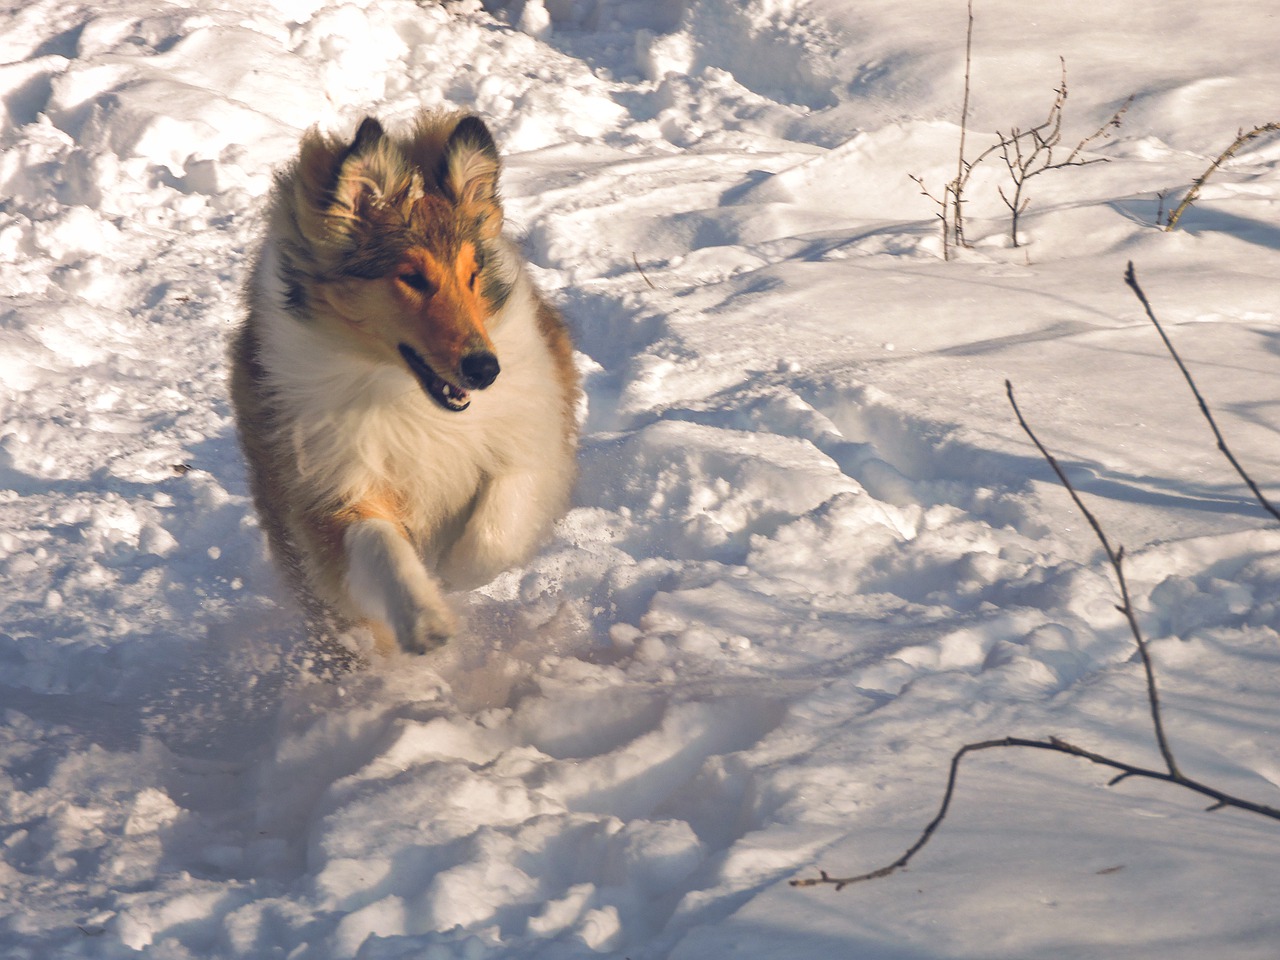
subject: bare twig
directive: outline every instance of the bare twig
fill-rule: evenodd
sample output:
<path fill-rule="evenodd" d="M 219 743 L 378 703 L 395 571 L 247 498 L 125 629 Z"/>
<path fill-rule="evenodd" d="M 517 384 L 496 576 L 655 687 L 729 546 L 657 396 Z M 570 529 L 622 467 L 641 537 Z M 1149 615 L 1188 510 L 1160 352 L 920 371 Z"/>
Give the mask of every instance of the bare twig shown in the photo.
<path fill-rule="evenodd" d="M 657 289 L 654 284 L 647 275 L 639 263 L 636 253 L 633 250 L 633 262 L 637 270 L 642 278 L 651 289 Z"/>
<path fill-rule="evenodd" d="M 1060 57 L 1062 77 L 1048 116 L 1044 122 L 1025 131 L 1015 127 L 1006 135 L 996 131 L 997 141 L 972 160 L 966 157 L 968 120 L 972 82 L 972 52 L 974 25 L 973 0 L 967 0 L 967 12 L 962 104 L 955 176 L 943 185 L 940 197 L 934 196 L 920 176 L 911 175 L 911 179 L 920 186 L 922 194 L 938 207 L 942 233 L 943 258 L 950 261 L 952 248 L 970 247 L 965 232 L 965 192 L 975 169 L 989 156 L 999 150 L 1013 182 L 1011 196 L 998 186 L 998 194 L 1010 211 L 1012 246 L 1019 247 L 1018 224 L 1030 201 L 1023 196 L 1026 180 L 1049 170 L 1105 162 L 1109 159 L 1100 157 L 1085 159 L 1080 156 L 1088 145 L 1105 134 L 1110 127 L 1118 126 L 1133 97 L 1129 98 L 1098 130 L 1082 139 L 1064 160 L 1054 160 L 1054 150 L 1061 141 L 1062 112 L 1067 96 L 1065 61 Z"/>
<path fill-rule="evenodd" d="M 932 194 L 924 183 L 923 178 L 917 175 L 908 175 L 910 179 L 920 187 L 920 193 L 939 207 L 939 211 L 936 215 L 940 222 L 944 262 L 950 259 L 950 223 L 948 217 L 951 192 L 951 187 L 949 183 L 944 189 L 943 198 L 939 199 Z"/>
<path fill-rule="evenodd" d="M 1157 746 L 1166 766 L 1164 770 L 1142 767 L 1081 748 L 1054 736 L 1042 740 L 1012 737 L 969 743 L 958 749 L 951 759 L 947 783 L 939 809 L 912 845 L 892 863 L 866 873 L 844 877 L 834 877 L 822 870 L 818 877 L 791 880 L 793 886 L 831 885 L 839 890 L 853 883 L 885 877 L 905 868 L 918 851 L 926 845 L 947 815 L 954 794 L 960 762 L 967 754 L 995 748 L 1019 747 L 1057 752 L 1080 758 L 1120 772 L 1107 784 L 1113 786 L 1131 777 L 1137 777 L 1170 783 L 1213 800 L 1207 812 L 1229 807 L 1280 820 L 1280 809 L 1239 798 L 1187 776 L 1179 769 L 1165 734 L 1153 663 L 1132 605 L 1123 566 L 1124 547 L 1113 547 L 1098 520 L 1083 502 L 1062 468 L 1036 435 L 1023 416 L 1015 400 L 1011 383 L 1005 380 L 1006 393 L 1019 424 L 1048 463 L 1096 535 L 1116 575 L 1122 601 L 1117 607 L 1128 623 L 1144 668 L 1148 696 Z M 1227 449 L 1190 375 L 1165 336 L 1134 276 L 1131 264 L 1125 278 L 1147 309 L 1148 315 L 1156 326 L 1219 438 L 1219 445 L 1265 506 L 1275 515 L 1275 511 L 1261 496 Z"/>
<path fill-rule="evenodd" d="M 1255 127 L 1247 132 L 1241 131 L 1233 143 L 1214 160 L 1201 176 L 1195 179 L 1189 191 L 1170 215 L 1164 227 L 1166 231 L 1173 231 L 1182 215 L 1198 197 L 1200 191 L 1204 184 L 1219 167 L 1228 160 L 1245 144 L 1254 139 L 1267 133 L 1280 132 L 1280 122 L 1272 122 Z"/>
<path fill-rule="evenodd" d="M 1006 135 L 996 131 L 997 142 L 994 148 L 999 150 L 1013 184 L 1011 196 L 998 187 L 1000 197 L 1010 211 L 1011 221 L 1010 233 L 1013 247 L 1020 246 L 1018 232 L 1020 217 L 1030 203 L 1024 192 L 1027 181 L 1048 171 L 1109 161 L 1104 157 L 1083 158 L 1082 154 L 1090 143 L 1105 136 L 1109 129 L 1119 126 L 1132 100 L 1132 96 L 1097 130 L 1080 140 L 1064 159 L 1055 159 L 1055 151 L 1061 143 L 1063 115 L 1068 93 L 1065 59 L 1061 58 L 1061 78 L 1046 119 L 1041 123 L 1024 131 L 1015 127 Z"/>
<path fill-rule="evenodd" d="M 800 887 L 832 885 L 838 890 L 853 883 L 885 877 L 907 867 L 911 859 L 930 839 L 947 814 L 954 794 L 960 761 L 966 754 L 997 748 L 1018 747 L 1050 751 L 1069 755 L 1120 771 L 1107 785 L 1112 786 L 1129 777 L 1137 777 L 1171 783 L 1215 800 L 1207 811 L 1233 807 L 1274 819 L 1280 820 L 1280 809 L 1233 797 L 1211 787 L 1177 774 L 1133 765 L 1083 749 L 1059 738 L 1051 736 L 1043 740 L 1009 737 L 966 744 L 952 756 L 946 788 L 938 811 L 915 842 L 896 860 L 885 866 L 863 874 L 845 877 L 834 877 L 822 870 L 818 877 L 792 880 L 789 885 Z"/>
<path fill-rule="evenodd" d="M 1136 277 L 1132 261 L 1129 261 L 1125 275 L 1125 282 L 1133 290 L 1189 386 L 1202 414 L 1207 421 L 1215 437 L 1218 448 L 1248 487 L 1263 508 L 1276 520 L 1280 522 L 1280 511 L 1266 498 L 1250 475 L 1245 471 L 1228 446 L 1215 420 L 1189 372 L 1162 326 L 1156 317 L 1150 304 Z"/>
<path fill-rule="evenodd" d="M 1010 212 L 1010 233 L 1013 247 L 1020 247 L 1019 228 L 1022 215 L 1030 204 L 1025 192 L 1027 181 L 1050 170 L 1108 162 L 1110 158 L 1082 156 L 1088 146 L 1106 135 L 1111 128 L 1118 127 L 1133 100 L 1132 95 L 1097 130 L 1081 139 L 1064 159 L 1055 153 L 1061 145 L 1063 116 L 1068 93 L 1065 60 L 1060 57 L 1061 79 L 1054 91 L 1055 96 L 1045 120 L 1030 129 L 1011 128 L 1007 134 L 996 130 L 996 141 L 970 161 L 965 155 L 967 120 L 971 70 L 972 6 L 970 2 L 969 28 L 966 41 L 965 91 L 961 125 L 961 135 L 956 177 L 946 185 L 941 201 L 930 194 L 919 177 L 911 178 L 920 184 L 924 194 L 939 205 L 944 222 L 950 218 L 950 232 L 956 246 L 969 246 L 964 232 L 964 214 L 965 192 L 975 169 L 992 154 L 1000 153 L 1013 185 L 1009 192 L 998 186 L 997 193 Z M 944 225 L 944 259 L 949 259 L 948 240 Z"/>
<path fill-rule="evenodd" d="M 953 242 L 956 247 L 968 245 L 964 238 L 963 211 L 964 193 L 973 165 L 965 157 L 972 70 L 972 43 L 974 23 L 973 0 L 968 0 L 963 95 L 960 122 L 960 135 L 957 153 L 957 165 L 955 177 L 943 185 L 941 198 L 934 196 L 920 176 L 910 174 L 910 179 L 920 186 L 921 194 L 937 205 L 942 235 L 943 260 L 950 261 Z"/>
<path fill-rule="evenodd" d="M 1181 776 L 1164 732 L 1154 668 L 1132 604 L 1123 566 L 1124 554 L 1123 547 L 1112 547 L 1099 521 L 1083 502 L 1056 460 L 1043 445 L 1024 418 L 1014 398 L 1012 384 L 1005 380 L 1006 394 L 1021 427 L 1053 470 L 1078 509 L 1090 525 L 1104 550 L 1116 576 L 1122 602 L 1117 608 L 1126 618 L 1137 647 L 1144 669 L 1157 746 L 1164 760 L 1169 774 L 1176 778 Z"/>
<path fill-rule="evenodd" d="M 972 0 L 967 1 L 967 17 L 964 82 L 956 178 L 949 187 L 953 202 L 953 232 L 958 246 L 966 246 L 963 223 L 963 189 L 968 179 L 968 173 L 971 168 L 965 159 L 966 139 L 971 85 L 972 43 L 974 25 L 973 4 Z"/>

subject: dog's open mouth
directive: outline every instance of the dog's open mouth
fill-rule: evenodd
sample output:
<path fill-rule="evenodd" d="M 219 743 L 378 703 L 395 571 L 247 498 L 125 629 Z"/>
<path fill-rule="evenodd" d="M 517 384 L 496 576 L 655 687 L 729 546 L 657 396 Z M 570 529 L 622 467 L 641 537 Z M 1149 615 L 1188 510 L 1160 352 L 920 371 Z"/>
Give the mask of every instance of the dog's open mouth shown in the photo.
<path fill-rule="evenodd" d="M 407 344 L 402 343 L 397 347 L 400 353 L 428 395 L 443 409 L 454 412 L 466 410 L 470 403 L 469 391 L 458 388 L 437 374 L 420 354 Z"/>

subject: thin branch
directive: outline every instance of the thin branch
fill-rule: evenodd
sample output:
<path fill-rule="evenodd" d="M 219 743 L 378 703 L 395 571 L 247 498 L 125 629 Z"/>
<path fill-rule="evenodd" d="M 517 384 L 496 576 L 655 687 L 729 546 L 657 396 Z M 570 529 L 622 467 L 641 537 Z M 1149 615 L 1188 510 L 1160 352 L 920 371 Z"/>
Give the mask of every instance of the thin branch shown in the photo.
<path fill-rule="evenodd" d="M 967 119 L 969 111 L 971 82 L 972 44 L 974 23 L 973 4 L 972 0 L 968 0 L 967 7 L 967 21 L 965 55 L 965 66 L 959 146 L 958 151 L 957 180 L 963 175 L 967 127 Z"/>
<path fill-rule="evenodd" d="M 1019 424 L 1056 474 L 1078 509 L 1088 522 L 1102 546 L 1117 578 L 1122 603 L 1116 607 L 1126 618 L 1135 641 L 1145 672 L 1149 700 L 1157 746 L 1164 760 L 1169 774 L 1175 777 L 1181 776 L 1164 732 L 1154 668 L 1133 607 L 1123 566 L 1124 551 L 1122 546 L 1113 549 L 1099 521 L 1085 505 L 1056 460 L 1044 446 L 1026 421 L 1016 403 L 1011 382 L 1005 380 L 1006 393 Z"/>
<path fill-rule="evenodd" d="M 1212 162 L 1202 175 L 1194 180 L 1191 188 L 1169 217 L 1164 228 L 1166 232 L 1174 230 L 1182 215 L 1198 197 L 1200 191 L 1204 184 L 1215 171 L 1235 154 L 1243 145 L 1254 139 L 1267 133 L 1280 132 L 1280 123 L 1272 122 L 1258 126 L 1247 132 L 1240 132 L 1235 141 Z"/>
<path fill-rule="evenodd" d="M 913 174 L 908 177 L 920 187 L 920 193 L 939 207 L 939 212 L 935 215 L 939 218 L 941 228 L 944 261 L 950 261 L 950 227 L 948 217 L 949 202 L 952 192 L 952 184 L 946 185 L 942 199 L 935 197 L 926 186 L 922 177 Z"/>
<path fill-rule="evenodd" d="M 651 289 L 657 289 L 654 284 L 649 278 L 639 263 L 636 253 L 633 250 L 633 262 L 637 270 L 642 278 Z"/>
<path fill-rule="evenodd" d="M 1122 124 L 1124 117 L 1135 98 L 1136 94 L 1131 94 L 1110 118 L 1106 121 L 1093 133 L 1081 140 L 1073 150 L 1063 165 L 1081 165 L 1074 162 L 1076 158 L 1088 145 L 1101 138 L 1105 137 L 1111 128 L 1119 128 Z M 1098 158 L 1087 162 L 1110 162 L 1105 158 Z"/>
<path fill-rule="evenodd" d="M 906 867 L 910 860 L 929 840 L 948 812 L 955 789 L 960 762 L 966 754 L 997 747 L 1018 745 L 1010 738 L 968 744 L 960 748 L 952 758 L 947 782 L 940 808 L 934 817 L 923 830 L 919 838 L 897 859 L 888 865 L 861 875 L 834 879 L 825 871 L 820 871 L 820 878 L 808 878 L 789 881 L 791 886 L 804 887 L 831 883 L 839 890 L 852 883 L 884 877 Z"/>
<path fill-rule="evenodd" d="M 1064 159 L 1055 159 L 1055 150 L 1061 143 L 1064 108 L 1069 95 L 1065 59 L 1060 57 L 1061 71 L 1060 83 L 1055 89 L 1055 98 L 1044 121 L 1025 131 L 1015 127 L 1006 135 L 997 130 L 994 149 L 998 149 L 1013 184 L 1012 197 L 997 187 L 1001 199 L 1010 211 L 1010 234 L 1013 247 L 1019 247 L 1018 228 L 1021 216 L 1030 203 L 1023 194 L 1027 181 L 1047 171 L 1110 161 L 1105 157 L 1082 158 L 1082 154 L 1088 145 L 1105 135 L 1110 128 L 1119 126 L 1133 99 L 1129 97 L 1113 115 L 1094 132 L 1082 138 Z"/>
<path fill-rule="evenodd" d="M 943 261 L 950 261 L 953 240 L 956 247 L 967 246 L 964 236 L 963 216 L 964 190 L 973 166 L 965 157 L 968 115 L 970 102 L 973 30 L 974 26 L 973 0 L 968 0 L 963 95 L 960 122 L 960 135 L 957 154 L 957 165 L 955 178 L 943 185 L 941 198 L 935 197 L 929 190 L 920 176 L 910 174 L 910 179 L 919 185 L 921 194 L 938 206 L 941 224 Z"/>
<path fill-rule="evenodd" d="M 1204 417 L 1207 421 L 1216 439 L 1218 448 L 1248 487 L 1263 508 L 1276 520 L 1280 522 L 1280 510 L 1271 504 L 1251 477 L 1244 469 L 1229 448 L 1210 411 L 1188 370 L 1156 316 L 1144 292 L 1137 281 L 1132 261 L 1129 261 L 1125 275 L 1125 282 L 1134 292 L 1189 386 Z"/>
<path fill-rule="evenodd" d="M 957 161 L 957 175 L 951 186 L 951 192 L 953 200 L 954 226 L 953 230 L 957 246 L 966 246 L 963 225 L 963 190 L 968 178 L 968 172 L 973 168 L 965 161 L 966 138 L 971 86 L 972 42 L 974 25 L 973 0 L 967 0 L 967 19 L 964 80 L 960 136 Z"/>
<path fill-rule="evenodd" d="M 1016 737 L 1006 737 L 963 745 L 952 757 L 946 788 L 938 811 L 915 842 L 898 858 L 891 863 L 863 874 L 844 877 L 834 877 L 822 870 L 817 878 L 803 878 L 790 881 L 790 886 L 803 887 L 831 885 L 839 890 L 851 884 L 885 877 L 907 867 L 912 858 L 929 841 L 948 813 L 954 794 L 960 762 L 967 754 L 997 748 L 1019 747 L 1055 752 L 1087 760 L 1093 763 L 1122 771 L 1109 785 L 1131 777 L 1138 777 L 1170 783 L 1194 791 L 1215 801 L 1209 810 L 1233 807 L 1274 819 L 1280 820 L 1280 809 L 1237 798 L 1178 774 L 1136 766 L 1083 749 L 1056 737 L 1039 740 Z"/>

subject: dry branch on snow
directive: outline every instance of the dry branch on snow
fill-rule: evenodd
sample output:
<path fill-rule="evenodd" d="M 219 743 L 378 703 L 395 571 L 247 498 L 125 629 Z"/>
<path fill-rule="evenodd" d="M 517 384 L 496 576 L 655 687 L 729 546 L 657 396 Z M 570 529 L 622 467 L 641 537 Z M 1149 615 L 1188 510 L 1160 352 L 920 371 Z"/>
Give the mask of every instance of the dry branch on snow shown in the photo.
<path fill-rule="evenodd" d="M 1065 158 L 1054 154 L 1061 147 L 1063 114 L 1068 94 L 1065 59 L 1060 57 L 1061 79 L 1054 91 L 1054 99 L 1044 122 L 1024 130 L 1013 126 L 1007 134 L 997 130 L 994 143 L 972 160 L 966 158 L 966 146 L 972 72 L 973 6 L 968 0 L 964 77 L 956 176 L 944 185 L 940 196 L 934 195 L 920 175 L 908 175 L 920 188 L 920 192 L 938 208 L 944 260 L 950 260 L 952 247 L 970 247 L 965 235 L 964 213 L 965 193 L 974 170 L 987 158 L 998 153 L 1003 161 L 1012 182 L 1009 192 L 997 185 L 997 193 L 1010 212 L 1010 236 L 1013 248 L 1020 247 L 1019 232 L 1020 218 L 1030 203 L 1025 191 L 1029 180 L 1048 171 L 1109 161 L 1104 157 L 1084 157 L 1084 152 L 1089 145 L 1106 136 L 1111 128 L 1118 127 L 1134 98 L 1130 96 L 1113 115 L 1095 131 L 1081 139 Z"/>
<path fill-rule="evenodd" d="M 1194 180 L 1192 186 L 1175 209 L 1170 214 L 1164 228 L 1167 232 L 1174 230 L 1185 211 L 1195 202 L 1203 185 L 1216 170 L 1229 159 L 1243 146 L 1250 141 L 1268 133 L 1280 132 L 1280 123 L 1272 122 L 1257 126 L 1248 131 L 1241 131 L 1231 145 L 1212 162 L 1202 175 Z"/>

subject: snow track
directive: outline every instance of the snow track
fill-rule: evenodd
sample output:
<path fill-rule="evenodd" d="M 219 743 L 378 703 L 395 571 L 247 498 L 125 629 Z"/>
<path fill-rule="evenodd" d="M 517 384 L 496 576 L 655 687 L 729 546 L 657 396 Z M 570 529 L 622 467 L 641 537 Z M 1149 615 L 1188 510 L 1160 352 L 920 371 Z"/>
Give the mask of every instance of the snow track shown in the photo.
<path fill-rule="evenodd" d="M 943 263 L 934 211 L 908 173 L 938 187 L 953 174 L 963 35 L 960 13 L 916 0 L 885 8 L 827 0 L 229 1 L 218 7 L 38 1 L 0 11 L 0 823 L 0 956 L 398 960 L 804 958 L 1275 958 L 1275 828 L 1133 781 L 1107 792 L 1097 773 L 1055 757 L 985 756 L 966 765 L 952 818 L 908 873 L 839 894 L 787 887 L 798 873 L 871 869 L 897 857 L 935 810 L 947 761 L 964 741 L 1053 734 L 1141 762 L 1155 762 L 1142 679 L 1096 542 L 1009 416 L 1004 379 L 1128 556 L 1131 581 L 1162 677 L 1170 733 L 1184 768 L 1267 804 L 1279 786 L 1280 539 L 1221 461 L 1180 380 L 1119 278 L 1130 258 L 1253 476 L 1273 490 L 1280 477 L 1275 390 L 1277 147 L 1261 140 L 1217 175 L 1176 234 L 1153 230 L 1157 192 L 1182 189 L 1237 128 L 1280 116 L 1274 18 L 1252 5 L 1037 5 L 979 2 L 972 136 L 1041 119 L 1063 53 L 1071 60 L 1071 126 L 1091 130 L 1136 91 L 1126 123 L 1098 150 L 1111 161 L 1037 180 L 1022 249 L 1010 249 L 991 164 L 971 187 L 971 251 Z M 587 390 L 581 480 L 572 508 L 538 558 L 458 602 L 466 628 L 444 651 L 324 677 L 264 553 L 229 415 L 223 357 L 271 174 L 310 124 L 349 131 L 366 110 L 398 123 L 426 104 L 473 108 L 491 124 L 507 156 L 505 203 L 538 279 L 572 323 Z M 1193 37 L 1195 55 L 1133 57 Z"/>

